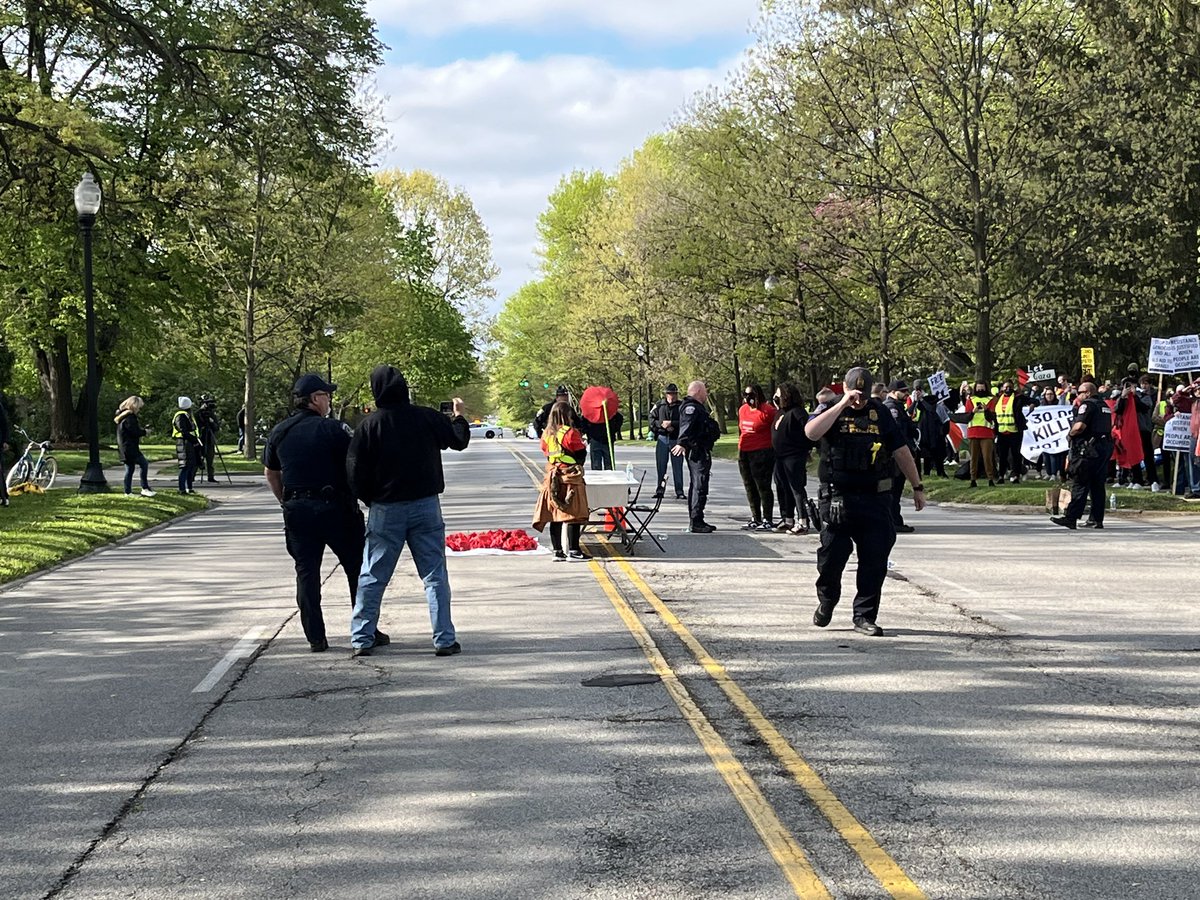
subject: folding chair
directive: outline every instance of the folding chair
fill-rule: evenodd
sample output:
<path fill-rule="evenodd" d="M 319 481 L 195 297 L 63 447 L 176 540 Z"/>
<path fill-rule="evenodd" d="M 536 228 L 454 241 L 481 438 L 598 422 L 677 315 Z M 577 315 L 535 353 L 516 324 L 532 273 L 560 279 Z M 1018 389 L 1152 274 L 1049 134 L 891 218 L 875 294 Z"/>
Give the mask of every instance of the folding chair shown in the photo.
<path fill-rule="evenodd" d="M 622 548 L 632 554 L 635 546 L 643 536 L 648 535 L 661 552 L 665 553 L 665 549 L 654 534 L 648 530 L 661 505 L 670 471 L 669 469 L 656 490 L 652 505 L 640 504 L 639 499 L 643 488 L 646 471 L 643 472 L 634 495 L 625 510 L 625 526 L 622 530 Z"/>

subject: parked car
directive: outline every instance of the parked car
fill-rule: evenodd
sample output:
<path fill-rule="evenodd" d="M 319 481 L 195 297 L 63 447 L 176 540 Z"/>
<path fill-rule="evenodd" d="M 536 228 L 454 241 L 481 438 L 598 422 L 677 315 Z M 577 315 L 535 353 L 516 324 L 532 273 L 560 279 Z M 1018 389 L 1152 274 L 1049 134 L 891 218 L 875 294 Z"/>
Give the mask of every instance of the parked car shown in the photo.
<path fill-rule="evenodd" d="M 471 434 L 474 437 L 482 436 L 487 439 L 490 439 L 504 436 L 502 427 L 491 423 L 483 422 L 470 423 Z"/>

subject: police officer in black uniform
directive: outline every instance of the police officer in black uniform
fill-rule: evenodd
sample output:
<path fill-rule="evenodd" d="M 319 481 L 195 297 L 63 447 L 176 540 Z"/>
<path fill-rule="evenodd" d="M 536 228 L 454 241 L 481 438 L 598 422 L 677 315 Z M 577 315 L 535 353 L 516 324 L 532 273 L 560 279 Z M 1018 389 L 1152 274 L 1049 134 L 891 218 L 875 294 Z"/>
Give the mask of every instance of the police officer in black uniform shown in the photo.
<path fill-rule="evenodd" d="M 537 438 L 541 437 L 546 425 L 550 411 L 557 402 L 565 402 L 570 403 L 570 391 L 565 385 L 559 385 L 556 390 L 555 399 L 545 404 L 536 416 L 534 421 Z M 572 426 L 582 431 L 583 421 L 576 411 L 572 407 Z"/>
<path fill-rule="evenodd" d="M 904 380 L 893 380 L 887 387 L 887 396 L 882 402 L 889 411 L 901 432 L 905 443 L 914 453 L 914 462 L 918 435 L 916 426 L 909 414 L 906 402 L 910 393 L 909 385 Z M 891 517 L 897 533 L 911 533 L 916 529 L 904 522 L 901 507 L 901 500 L 905 484 L 893 459 L 891 500 L 890 505 Z"/>
<path fill-rule="evenodd" d="M 1079 400 L 1069 433 L 1071 443 L 1067 469 L 1072 478 L 1071 501 L 1063 515 L 1050 518 L 1054 524 L 1075 530 L 1089 496 L 1091 501 L 1091 521 L 1095 528 L 1102 529 L 1105 509 L 1105 486 L 1109 460 L 1113 451 L 1112 432 L 1112 411 L 1098 395 L 1095 383 L 1085 381 L 1079 385 L 1078 394 Z"/>
<path fill-rule="evenodd" d="M 913 486 L 915 510 L 924 509 L 925 495 L 914 459 L 895 420 L 882 402 L 869 396 L 873 380 L 869 370 L 857 366 L 846 374 L 842 399 L 819 406 L 805 428 L 805 435 L 820 446 L 818 505 L 822 521 L 821 540 L 817 555 L 818 573 L 816 586 L 819 603 L 812 620 L 817 627 L 828 626 L 841 592 L 841 576 L 853 548 L 858 553 L 857 588 L 853 609 L 854 630 L 868 636 L 883 636 L 883 630 L 876 623 L 889 554 L 896 534 L 890 511 L 893 463 Z"/>
<path fill-rule="evenodd" d="M 308 373 L 296 382 L 293 391 L 295 408 L 291 416 L 276 426 L 267 438 L 263 457 L 267 481 L 283 509 L 287 551 L 296 563 L 297 599 L 303 630 L 313 652 L 323 652 L 329 648 L 321 608 L 321 563 L 325 547 L 329 547 L 339 560 L 348 583 L 350 603 L 354 603 L 364 548 L 364 520 L 347 484 L 346 459 L 352 433 L 344 424 L 328 417 L 335 385 L 326 382 L 319 375 Z M 377 632 L 376 645 L 391 642 L 386 635 Z"/>
<path fill-rule="evenodd" d="M 689 386 L 687 395 L 680 405 L 678 437 L 670 453 L 677 456 L 686 455 L 690 475 L 688 497 L 690 524 L 688 532 L 702 534 L 715 532 L 716 528 L 704 520 L 704 513 L 707 499 L 712 462 L 712 450 L 720 433 L 720 427 L 709 414 L 705 404 L 709 396 L 704 381 L 693 381 Z"/>

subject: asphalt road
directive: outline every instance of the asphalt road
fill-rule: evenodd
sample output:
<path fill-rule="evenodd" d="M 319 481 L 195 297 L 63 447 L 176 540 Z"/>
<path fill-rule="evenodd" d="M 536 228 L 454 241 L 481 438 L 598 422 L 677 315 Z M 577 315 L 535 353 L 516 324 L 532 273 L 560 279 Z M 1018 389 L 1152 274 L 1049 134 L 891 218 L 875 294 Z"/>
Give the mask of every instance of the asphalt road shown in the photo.
<path fill-rule="evenodd" d="M 555 564 L 545 557 L 451 559 L 450 566 L 462 656 L 434 658 L 420 585 L 406 556 L 386 597 L 381 622 L 396 644 L 367 659 L 349 659 L 346 584 L 332 571 L 324 603 L 334 650 L 311 655 L 299 627 L 277 508 L 263 485 L 218 486 L 214 509 L 0 591 L 0 766 L 8 802 L 0 805 L 0 896 L 94 898 L 443 897 L 652 898 L 699 897 L 1194 898 L 1200 869 L 1199 726 L 1196 705 L 1200 620 L 1191 574 L 1198 527 L 1189 518 L 1110 518 L 1105 532 L 1064 532 L 1037 516 L 934 507 L 908 518 L 919 530 L 899 539 L 880 617 L 888 636 L 870 639 L 850 631 L 848 602 L 825 631 L 811 626 L 816 538 L 740 532 L 746 511 L 734 463 L 717 461 L 710 509 L 716 535 L 686 535 L 684 506 L 668 496 L 654 524 L 667 553 L 643 542 L 625 563 L 592 539 L 593 564 Z M 539 460 L 531 440 L 475 441 L 465 454 L 446 454 L 445 514 L 450 531 L 527 526 Z M 649 446 L 619 446 L 618 464 L 653 465 Z"/>

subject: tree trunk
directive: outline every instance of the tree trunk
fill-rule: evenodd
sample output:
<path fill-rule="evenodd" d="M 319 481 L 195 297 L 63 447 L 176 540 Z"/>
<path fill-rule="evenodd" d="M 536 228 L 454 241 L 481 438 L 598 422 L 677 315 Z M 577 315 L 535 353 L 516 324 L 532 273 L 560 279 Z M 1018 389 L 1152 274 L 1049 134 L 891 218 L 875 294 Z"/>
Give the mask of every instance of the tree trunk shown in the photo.
<path fill-rule="evenodd" d="M 40 382 L 50 401 L 49 439 L 57 443 L 79 442 L 83 440 L 82 418 L 75 404 L 67 338 L 57 333 L 53 339 L 50 353 L 40 346 L 36 350 L 36 364 Z"/>

